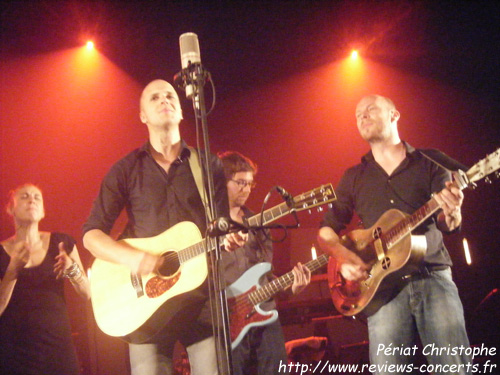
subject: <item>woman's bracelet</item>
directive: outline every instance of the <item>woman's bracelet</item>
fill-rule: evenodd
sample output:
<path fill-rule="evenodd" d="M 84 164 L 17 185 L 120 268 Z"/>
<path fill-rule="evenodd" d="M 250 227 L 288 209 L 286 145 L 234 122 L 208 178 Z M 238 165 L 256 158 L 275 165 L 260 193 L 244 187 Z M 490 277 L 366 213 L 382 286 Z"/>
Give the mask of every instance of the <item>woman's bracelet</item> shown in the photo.
<path fill-rule="evenodd" d="M 82 276 L 82 272 L 79 266 L 76 262 L 73 262 L 73 263 L 68 269 L 63 272 L 63 278 L 71 279 L 69 280 L 71 281 L 78 281 Z"/>

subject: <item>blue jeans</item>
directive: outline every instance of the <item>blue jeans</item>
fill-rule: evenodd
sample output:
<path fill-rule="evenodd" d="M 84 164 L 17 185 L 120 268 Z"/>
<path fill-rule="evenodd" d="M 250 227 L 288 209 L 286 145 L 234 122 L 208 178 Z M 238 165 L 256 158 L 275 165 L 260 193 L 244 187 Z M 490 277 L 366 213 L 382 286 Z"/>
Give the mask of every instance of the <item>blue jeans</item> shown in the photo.
<path fill-rule="evenodd" d="M 279 319 L 269 325 L 258 327 L 252 327 L 247 333 L 238 346 L 232 352 L 233 375 L 277 375 L 280 364 L 288 364 L 283 333 Z"/>
<path fill-rule="evenodd" d="M 156 344 L 129 344 L 129 350 L 132 375 L 170 375 L 174 374 L 171 353 L 162 350 L 161 346 Z M 186 350 L 188 354 L 192 375 L 217 375 L 218 372 L 217 367 L 215 347 L 215 341 L 213 337 L 209 337 L 187 347 Z"/>
<path fill-rule="evenodd" d="M 432 366 L 449 364 L 463 365 L 453 374 L 469 374 L 466 365 L 472 366 L 472 359 L 463 353 L 452 353 L 453 349 L 469 348 L 469 341 L 466 333 L 463 309 L 456 286 L 452 279 L 451 268 L 431 271 L 427 274 L 417 275 L 407 278 L 407 283 L 394 299 L 387 303 L 376 313 L 368 318 L 370 361 L 372 365 L 378 365 L 376 374 L 392 374 L 396 373 L 383 367 L 392 364 L 411 364 L 414 353 L 416 336 L 419 335 L 428 364 Z M 433 375 L 442 374 L 438 371 L 432 370 Z M 449 375 L 449 371 L 443 373 Z"/>

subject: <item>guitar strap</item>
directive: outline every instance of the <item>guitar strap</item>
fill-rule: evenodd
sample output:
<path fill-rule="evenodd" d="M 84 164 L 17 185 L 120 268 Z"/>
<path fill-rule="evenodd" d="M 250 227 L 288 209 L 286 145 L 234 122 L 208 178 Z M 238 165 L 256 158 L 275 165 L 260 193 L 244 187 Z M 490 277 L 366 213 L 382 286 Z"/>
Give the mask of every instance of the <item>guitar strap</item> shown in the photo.
<path fill-rule="evenodd" d="M 188 148 L 190 151 L 189 162 L 192 173 L 203 204 L 205 208 L 205 211 L 207 214 L 210 222 L 214 220 L 210 209 L 208 203 L 208 197 L 203 181 L 201 168 L 199 160 L 199 155 L 196 149 L 192 147 L 188 146 Z"/>
<path fill-rule="evenodd" d="M 414 149 L 418 152 L 423 156 L 439 167 L 449 172 L 450 174 L 455 175 L 455 172 L 460 171 L 465 171 L 469 169 L 462 164 L 440 151 L 436 149 Z M 420 207 L 418 207 L 404 199 L 394 188 L 390 183 L 388 186 L 399 199 L 414 210 L 416 210 Z"/>
<path fill-rule="evenodd" d="M 467 171 L 469 168 L 452 158 L 440 151 L 436 149 L 417 149 L 422 155 L 440 167 L 450 172 L 450 173 L 458 171 L 458 170 Z"/>

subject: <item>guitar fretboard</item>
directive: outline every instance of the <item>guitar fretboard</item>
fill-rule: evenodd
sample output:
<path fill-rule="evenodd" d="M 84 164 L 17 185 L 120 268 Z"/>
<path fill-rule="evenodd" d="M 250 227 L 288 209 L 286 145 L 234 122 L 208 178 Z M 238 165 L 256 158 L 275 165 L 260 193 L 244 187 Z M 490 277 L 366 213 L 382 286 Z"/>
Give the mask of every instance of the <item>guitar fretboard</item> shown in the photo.
<path fill-rule="evenodd" d="M 261 214 L 255 215 L 247 219 L 249 226 L 254 227 L 261 225 L 265 225 L 286 215 L 290 212 L 290 209 L 285 202 L 263 212 L 263 224 L 261 224 Z M 216 239 L 209 237 L 178 252 L 179 260 L 181 264 L 205 252 L 214 250 L 216 245 Z M 219 239 L 222 240 L 223 236 Z"/>
<path fill-rule="evenodd" d="M 433 198 L 423 206 L 410 216 L 402 220 L 394 227 L 382 235 L 386 244 L 387 248 L 391 248 L 410 232 L 417 227 L 440 208 L 438 202 Z M 473 166 L 466 172 L 459 173 L 460 171 L 452 173 L 455 178 L 453 183 L 456 188 L 462 190 L 474 182 L 484 178 L 490 174 L 497 171 L 500 167 L 500 148 L 488 155 Z"/>
<path fill-rule="evenodd" d="M 290 209 L 285 202 L 284 202 L 276 206 L 263 212 L 262 216 L 263 218 L 263 223 L 261 223 L 261 214 L 255 215 L 247 219 L 249 226 L 253 227 L 261 225 L 265 225 L 282 217 L 290 213 Z"/>
<path fill-rule="evenodd" d="M 180 264 L 184 263 L 193 258 L 208 251 L 214 250 L 216 246 L 216 238 L 208 237 L 201 241 L 194 244 L 184 249 L 180 250 L 177 254 L 178 255 Z"/>
<path fill-rule="evenodd" d="M 254 306 L 262 302 L 267 300 L 279 292 L 285 289 L 291 285 L 294 280 L 294 276 L 292 270 L 278 278 L 264 285 L 260 288 L 252 292 L 248 296 L 249 300 Z M 312 260 L 304 265 L 312 272 L 320 268 L 328 263 L 329 256 L 326 254 L 322 254 L 322 255 L 313 260 Z"/>
<path fill-rule="evenodd" d="M 205 252 L 214 250 L 216 245 L 216 238 L 209 237 L 197 243 L 179 251 L 178 254 L 179 260 L 181 264 Z M 261 221 L 261 214 L 255 215 L 249 218 L 248 221 L 249 226 L 254 227 L 261 225 L 265 225 L 282 217 L 289 213 L 291 211 L 285 202 L 263 212 L 264 224 L 259 224 Z M 222 242 L 223 236 L 219 238 Z"/>
<path fill-rule="evenodd" d="M 422 223 L 440 208 L 436 200 L 433 198 L 425 204 L 411 215 L 398 222 L 394 227 L 389 230 L 383 235 L 384 241 L 388 249 L 396 245 L 399 241 Z"/>
<path fill-rule="evenodd" d="M 297 212 L 330 202 L 336 199 L 335 193 L 331 184 L 326 184 L 315 189 L 297 196 L 293 198 L 293 210 Z M 292 210 L 288 205 L 286 201 L 274 207 L 266 210 L 261 214 L 254 215 L 246 220 L 249 227 L 258 227 L 274 221 L 292 212 Z M 184 263 L 201 254 L 214 250 L 216 246 L 216 238 L 209 237 L 177 252 L 180 264 Z M 219 240 L 222 241 L 223 235 Z"/>

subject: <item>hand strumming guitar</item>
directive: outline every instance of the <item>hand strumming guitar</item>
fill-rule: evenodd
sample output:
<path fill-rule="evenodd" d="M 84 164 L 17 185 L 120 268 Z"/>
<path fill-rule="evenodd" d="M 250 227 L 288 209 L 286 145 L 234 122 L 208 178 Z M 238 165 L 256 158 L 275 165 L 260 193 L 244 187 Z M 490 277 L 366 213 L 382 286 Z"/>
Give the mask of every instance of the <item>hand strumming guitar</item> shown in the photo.
<path fill-rule="evenodd" d="M 342 275 L 346 280 L 354 281 L 365 280 L 368 276 L 367 270 L 368 271 L 370 267 L 364 262 L 361 259 L 361 258 L 341 244 L 339 237 L 330 227 L 322 227 L 319 232 L 318 241 L 322 247 L 325 250 L 340 263 L 340 271 Z"/>

